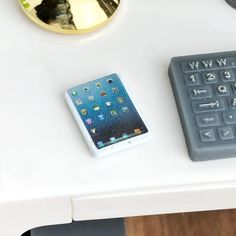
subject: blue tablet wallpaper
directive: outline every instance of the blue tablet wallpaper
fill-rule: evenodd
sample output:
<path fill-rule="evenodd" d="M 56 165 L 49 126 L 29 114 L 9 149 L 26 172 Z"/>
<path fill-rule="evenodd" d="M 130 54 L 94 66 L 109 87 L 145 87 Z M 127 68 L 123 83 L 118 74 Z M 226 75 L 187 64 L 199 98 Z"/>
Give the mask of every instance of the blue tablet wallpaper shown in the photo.
<path fill-rule="evenodd" d="M 78 86 L 77 86 L 68 90 L 69 95 L 73 102 L 97 148 L 100 149 L 116 143 L 149 132 L 137 111 L 117 74 L 113 74 Z"/>

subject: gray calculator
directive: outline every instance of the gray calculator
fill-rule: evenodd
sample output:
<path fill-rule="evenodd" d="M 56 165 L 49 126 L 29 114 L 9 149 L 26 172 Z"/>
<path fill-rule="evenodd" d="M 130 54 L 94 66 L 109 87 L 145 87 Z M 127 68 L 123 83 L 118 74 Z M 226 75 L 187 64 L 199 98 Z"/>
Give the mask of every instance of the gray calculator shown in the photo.
<path fill-rule="evenodd" d="M 188 56 L 176 57 L 172 58 L 169 69 L 169 75 L 184 133 L 190 158 L 194 161 L 201 161 L 218 159 L 232 157 L 236 157 L 236 51 L 234 52 L 228 52 Z"/>

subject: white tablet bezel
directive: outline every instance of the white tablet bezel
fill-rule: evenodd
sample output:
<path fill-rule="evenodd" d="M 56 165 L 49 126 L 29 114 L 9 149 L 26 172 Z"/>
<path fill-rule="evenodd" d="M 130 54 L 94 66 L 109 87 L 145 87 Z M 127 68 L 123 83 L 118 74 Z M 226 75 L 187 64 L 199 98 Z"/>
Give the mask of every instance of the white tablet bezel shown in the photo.
<path fill-rule="evenodd" d="M 103 156 L 131 147 L 138 145 L 148 140 L 151 136 L 149 127 L 148 127 L 146 122 L 141 115 L 139 110 L 135 104 L 134 103 L 122 80 L 121 80 L 119 76 L 118 76 L 121 81 L 131 100 L 136 109 L 148 130 L 148 132 L 137 136 L 135 136 L 126 140 L 121 141 L 105 147 L 98 149 L 95 144 L 80 115 L 77 110 L 68 92 L 68 90 L 65 94 L 65 98 L 68 105 L 73 115 L 76 122 L 79 127 L 89 149 L 93 156 Z"/>

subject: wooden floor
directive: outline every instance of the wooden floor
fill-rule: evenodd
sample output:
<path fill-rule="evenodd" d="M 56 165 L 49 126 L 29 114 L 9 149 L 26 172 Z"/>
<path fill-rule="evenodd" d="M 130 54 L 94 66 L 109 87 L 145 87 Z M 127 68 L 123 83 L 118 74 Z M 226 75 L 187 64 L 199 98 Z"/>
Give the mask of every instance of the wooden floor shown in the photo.
<path fill-rule="evenodd" d="M 127 236 L 236 236 L 236 210 L 226 210 L 222 211 L 216 211 L 195 213 L 177 214 L 158 216 L 139 217 L 126 219 Z"/>

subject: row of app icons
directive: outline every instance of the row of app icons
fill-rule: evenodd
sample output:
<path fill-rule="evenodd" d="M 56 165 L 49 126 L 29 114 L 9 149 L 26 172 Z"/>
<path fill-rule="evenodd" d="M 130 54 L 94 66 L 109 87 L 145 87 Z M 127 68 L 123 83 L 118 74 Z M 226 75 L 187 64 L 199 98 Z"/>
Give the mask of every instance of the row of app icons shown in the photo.
<path fill-rule="evenodd" d="M 107 146 L 106 145 L 104 142 L 100 141 L 98 143 L 97 141 L 97 146 L 100 148 Z M 140 135 L 142 133 L 141 129 L 138 128 L 134 130 L 134 134 L 136 135 Z M 122 135 L 122 139 L 127 139 L 131 136 L 126 133 L 123 133 Z M 114 137 L 111 137 L 110 140 L 111 143 L 115 143 L 116 141 L 120 139 L 120 138 L 118 139 Z M 91 132 L 95 134 L 96 133 L 96 129 L 92 129 Z"/>
<path fill-rule="evenodd" d="M 112 87 L 111 90 L 113 94 L 118 94 L 119 93 L 119 89 L 116 87 Z M 107 92 L 105 91 L 101 91 L 100 94 L 100 96 L 104 97 L 107 96 Z M 74 90 L 71 92 L 72 96 L 77 96 L 78 94 L 79 93 L 75 90 Z M 90 90 L 90 88 L 88 87 L 86 87 L 82 89 L 86 92 L 89 92 Z"/>
<path fill-rule="evenodd" d="M 85 116 L 88 115 L 88 111 L 85 107 L 84 109 L 81 109 L 81 114 Z M 98 105 L 94 105 L 93 108 L 93 110 L 97 112 L 97 111 L 101 110 L 101 107 Z M 105 103 L 106 107 L 111 107 L 112 105 L 113 104 L 109 101 L 108 101 Z M 123 103 L 124 102 L 122 97 L 121 99 L 120 97 L 120 101 L 118 98 L 119 103 Z M 128 110 L 124 108 L 123 108 L 121 109 L 125 109 L 126 112 Z"/>
<path fill-rule="evenodd" d="M 100 82 L 95 82 L 95 86 L 98 88 L 102 87 L 102 83 Z M 111 85 L 115 82 L 111 79 L 107 79 L 106 82 L 110 85 Z"/>
<path fill-rule="evenodd" d="M 118 112 L 117 111 L 113 109 L 113 110 L 110 111 L 111 116 L 118 116 Z M 85 121 L 87 125 L 91 125 L 92 123 L 92 119 L 90 118 L 86 119 Z M 129 108 L 127 107 L 122 107 L 122 112 L 127 113 L 129 113 Z M 103 121 L 105 118 L 103 114 L 101 114 L 96 117 L 101 121 Z"/>
<path fill-rule="evenodd" d="M 74 102 L 77 103 L 75 104 L 79 106 L 83 104 L 83 100 L 82 99 L 78 99 Z M 124 98 L 123 97 L 119 97 L 116 99 L 118 103 L 124 103 Z M 108 107 L 109 107 L 113 104 L 109 101 L 108 101 L 104 103 L 106 104 L 105 105 Z M 88 98 L 90 101 L 94 101 L 94 97 L 93 96 L 89 96 Z"/>

